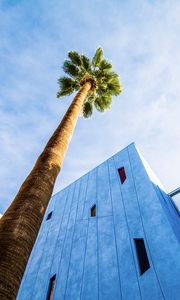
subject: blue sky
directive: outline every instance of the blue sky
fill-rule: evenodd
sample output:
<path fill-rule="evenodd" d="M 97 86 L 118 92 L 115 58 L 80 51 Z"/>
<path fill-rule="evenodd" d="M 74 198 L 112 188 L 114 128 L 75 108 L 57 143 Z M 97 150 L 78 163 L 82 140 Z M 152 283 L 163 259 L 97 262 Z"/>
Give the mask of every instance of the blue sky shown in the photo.
<path fill-rule="evenodd" d="M 99 45 L 103 47 L 105 57 L 112 61 L 115 71 L 120 74 L 123 90 L 122 94 L 114 100 L 111 110 L 101 114 L 95 112 L 92 118 L 88 120 L 79 119 L 77 127 L 66 157 L 62 171 L 57 180 L 54 192 L 56 192 L 82 175 L 134 140 L 141 152 L 166 187 L 169 192 L 180 185 L 179 173 L 180 161 L 180 132 L 179 128 L 180 108 L 180 86 L 179 82 L 180 74 L 180 18 L 180 1 L 153 1 L 93 0 L 89 1 L 77 0 L 62 1 L 56 0 L 0 0 L 0 7 L 0 121 L 0 167 L 0 211 L 4 211 L 11 202 L 23 181 L 70 103 L 72 97 L 56 100 L 57 84 L 57 78 L 62 75 L 62 64 L 69 50 L 76 50 L 91 56 Z"/>

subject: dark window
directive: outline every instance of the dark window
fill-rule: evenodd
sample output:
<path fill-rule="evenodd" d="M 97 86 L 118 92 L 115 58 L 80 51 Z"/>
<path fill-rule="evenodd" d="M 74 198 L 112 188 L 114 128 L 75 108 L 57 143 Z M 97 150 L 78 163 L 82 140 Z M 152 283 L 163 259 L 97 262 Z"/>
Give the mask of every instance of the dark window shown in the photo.
<path fill-rule="evenodd" d="M 47 220 L 51 219 L 52 215 L 52 210 L 47 216 L 46 220 Z"/>
<path fill-rule="evenodd" d="M 93 205 L 91 209 L 91 217 L 95 217 L 96 215 L 96 205 Z"/>
<path fill-rule="evenodd" d="M 150 268 L 150 266 L 146 250 L 145 246 L 144 241 L 143 239 L 134 239 L 136 248 L 136 250 L 138 258 L 140 270 L 140 273 L 141 275 L 145 272 Z"/>
<path fill-rule="evenodd" d="M 47 297 L 47 300 L 52 300 L 53 299 L 53 295 L 55 284 L 56 275 L 54 275 L 50 280 L 49 285 Z"/>
<path fill-rule="evenodd" d="M 126 179 L 126 175 L 124 167 L 122 167 L 118 169 L 119 174 L 122 185 Z"/>

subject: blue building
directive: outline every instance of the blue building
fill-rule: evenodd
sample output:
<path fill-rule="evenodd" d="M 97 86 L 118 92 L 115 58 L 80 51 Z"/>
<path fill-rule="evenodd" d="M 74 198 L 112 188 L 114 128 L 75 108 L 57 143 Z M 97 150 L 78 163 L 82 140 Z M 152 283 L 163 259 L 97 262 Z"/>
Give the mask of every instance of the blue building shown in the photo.
<path fill-rule="evenodd" d="M 130 145 L 73 183 L 52 197 L 48 207 L 38 236 L 30 257 L 17 298 L 19 300 L 102 300 L 159 300 L 163 299 L 174 300 L 180 300 L 180 215 L 174 203 L 136 148 L 134 144 Z"/>

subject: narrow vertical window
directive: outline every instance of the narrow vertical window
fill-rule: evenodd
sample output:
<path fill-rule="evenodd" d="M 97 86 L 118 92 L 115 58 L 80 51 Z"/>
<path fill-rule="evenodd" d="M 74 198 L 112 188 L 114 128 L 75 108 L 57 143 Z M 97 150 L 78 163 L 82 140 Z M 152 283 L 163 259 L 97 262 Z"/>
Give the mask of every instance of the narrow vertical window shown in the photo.
<path fill-rule="evenodd" d="M 137 255 L 139 264 L 140 272 L 141 275 L 145 272 L 150 268 L 150 266 L 146 250 L 145 246 L 144 241 L 143 239 L 134 239 L 136 248 Z"/>
<path fill-rule="evenodd" d="M 124 167 L 122 167 L 118 169 L 119 174 L 122 185 L 126 179 L 126 175 Z"/>
<path fill-rule="evenodd" d="M 47 216 L 46 220 L 47 220 L 51 219 L 52 215 L 52 210 Z"/>
<path fill-rule="evenodd" d="M 93 205 L 91 209 L 91 217 L 95 217 L 96 215 L 96 205 Z"/>
<path fill-rule="evenodd" d="M 55 284 L 56 275 L 52 276 L 54 277 L 51 277 L 49 284 L 49 287 L 47 296 L 47 300 L 52 300 L 53 299 L 53 295 Z"/>

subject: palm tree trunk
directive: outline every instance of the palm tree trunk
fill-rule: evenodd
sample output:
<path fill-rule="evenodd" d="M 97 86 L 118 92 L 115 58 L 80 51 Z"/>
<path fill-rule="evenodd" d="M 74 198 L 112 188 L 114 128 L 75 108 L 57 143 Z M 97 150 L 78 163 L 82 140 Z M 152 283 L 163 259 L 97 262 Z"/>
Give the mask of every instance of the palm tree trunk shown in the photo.
<path fill-rule="evenodd" d="M 91 88 L 91 82 L 86 82 L 80 89 L 80 90 L 75 97 L 61 122 L 48 142 L 42 153 L 37 160 L 35 165 L 29 175 L 25 180 L 11 205 L 0 220 L 0 300 L 15 300 L 25 268 L 40 227 L 46 208 L 52 193 L 55 181 L 63 163 L 64 157 L 71 139 L 83 102 Z"/>

